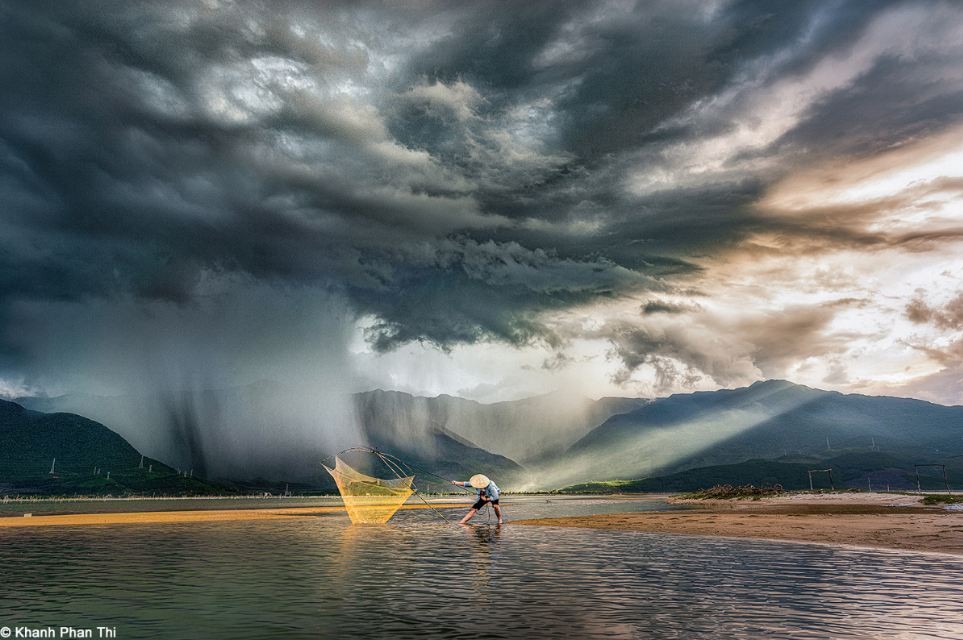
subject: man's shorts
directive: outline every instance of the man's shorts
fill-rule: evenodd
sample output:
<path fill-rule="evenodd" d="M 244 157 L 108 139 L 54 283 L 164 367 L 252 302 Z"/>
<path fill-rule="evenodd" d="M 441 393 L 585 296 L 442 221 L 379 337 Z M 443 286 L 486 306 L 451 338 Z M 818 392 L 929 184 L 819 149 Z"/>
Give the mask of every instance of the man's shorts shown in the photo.
<path fill-rule="evenodd" d="M 495 505 L 500 504 L 498 499 L 486 501 L 486 500 L 479 499 L 477 502 L 472 505 L 472 509 L 479 510 L 487 503 Z"/>

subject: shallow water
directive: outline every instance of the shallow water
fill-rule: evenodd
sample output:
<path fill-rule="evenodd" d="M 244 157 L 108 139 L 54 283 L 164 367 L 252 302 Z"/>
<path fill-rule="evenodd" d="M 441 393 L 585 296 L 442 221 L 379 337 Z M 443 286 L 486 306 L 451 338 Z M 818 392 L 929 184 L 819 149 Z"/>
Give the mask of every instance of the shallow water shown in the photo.
<path fill-rule="evenodd" d="M 159 525 L 99 526 L 0 530 L 0 625 L 118 626 L 118 638 L 445 637 L 786 638 L 963 638 L 963 559 L 938 555 L 829 548 L 824 546 L 531 526 L 445 526 L 430 510 L 400 512 L 388 527 L 354 527 L 340 514 L 285 520 Z M 599 499 L 545 499 L 537 497 L 505 500 L 509 517 L 527 517 L 662 507 L 660 502 Z"/>
<path fill-rule="evenodd" d="M 25 513 L 36 515 L 57 515 L 87 513 L 113 513 L 120 512 L 284 508 L 338 506 L 342 505 L 341 498 L 325 496 L 313 497 L 292 496 L 263 498 L 258 497 L 186 498 L 62 499 L 20 500 L 0 498 L 0 517 L 21 517 Z M 671 509 L 661 498 L 639 496 L 627 498 L 608 496 L 544 495 L 506 495 L 508 501 L 525 509 L 525 517 L 533 517 L 533 513 L 543 514 L 574 515 L 645 509 Z M 473 501 L 463 494 L 433 495 L 427 499 L 431 504 Z M 420 506 L 425 502 L 413 495 L 406 503 Z"/>

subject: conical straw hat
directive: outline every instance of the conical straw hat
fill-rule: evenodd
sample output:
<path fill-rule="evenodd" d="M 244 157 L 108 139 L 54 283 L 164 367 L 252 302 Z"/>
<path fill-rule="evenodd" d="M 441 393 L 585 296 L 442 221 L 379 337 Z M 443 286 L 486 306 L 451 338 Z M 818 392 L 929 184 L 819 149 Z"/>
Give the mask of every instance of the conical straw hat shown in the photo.
<path fill-rule="evenodd" d="M 483 489 L 487 487 L 490 483 L 490 479 L 486 476 L 482 474 L 476 474 L 470 478 L 469 482 L 471 486 L 477 489 Z"/>

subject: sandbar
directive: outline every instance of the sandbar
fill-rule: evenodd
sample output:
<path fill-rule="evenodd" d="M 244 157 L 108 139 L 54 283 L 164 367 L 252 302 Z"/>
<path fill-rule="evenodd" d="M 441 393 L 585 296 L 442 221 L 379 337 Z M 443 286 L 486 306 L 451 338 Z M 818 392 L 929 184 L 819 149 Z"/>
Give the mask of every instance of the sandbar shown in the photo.
<path fill-rule="evenodd" d="M 837 494 L 833 495 L 794 495 L 758 500 L 669 501 L 684 504 L 692 508 L 665 512 L 633 512 L 571 517 L 518 520 L 511 524 L 569 527 L 688 535 L 751 538 L 901 550 L 921 551 L 963 555 L 963 512 L 922 506 L 918 496 L 886 494 Z"/>

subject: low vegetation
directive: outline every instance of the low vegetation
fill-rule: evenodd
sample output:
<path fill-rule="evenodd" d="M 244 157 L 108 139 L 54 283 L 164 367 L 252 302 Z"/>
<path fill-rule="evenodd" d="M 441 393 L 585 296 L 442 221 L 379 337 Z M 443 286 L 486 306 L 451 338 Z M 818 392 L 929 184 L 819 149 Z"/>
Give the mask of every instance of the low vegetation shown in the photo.
<path fill-rule="evenodd" d="M 963 504 L 963 495 L 937 494 L 932 494 L 924 496 L 923 500 L 923 504 L 929 505 L 944 504 Z"/>
<path fill-rule="evenodd" d="M 786 493 L 782 485 L 777 484 L 766 486 L 743 485 L 739 486 L 728 484 L 723 484 L 685 494 L 681 497 L 689 499 L 759 499 L 763 497 L 782 495 Z"/>

